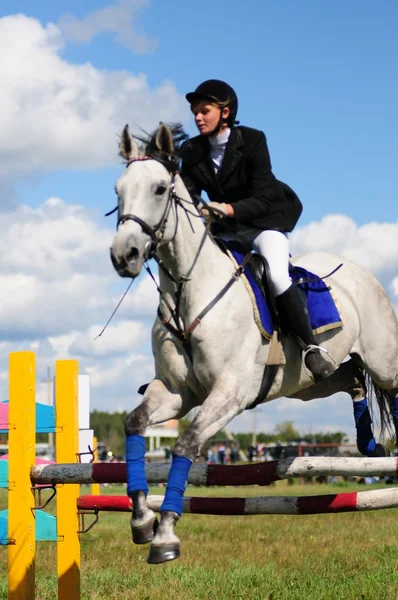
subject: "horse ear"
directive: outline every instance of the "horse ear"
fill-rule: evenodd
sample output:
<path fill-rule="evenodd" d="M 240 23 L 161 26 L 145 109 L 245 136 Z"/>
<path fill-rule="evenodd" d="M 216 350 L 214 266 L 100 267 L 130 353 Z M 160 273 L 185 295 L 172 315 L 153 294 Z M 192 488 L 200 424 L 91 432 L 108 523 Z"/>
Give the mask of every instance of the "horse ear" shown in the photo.
<path fill-rule="evenodd" d="M 138 148 L 134 139 L 131 135 L 129 131 L 129 127 L 130 126 L 126 125 L 123 130 L 121 136 L 119 146 L 119 155 L 123 157 L 127 161 L 131 160 L 137 157 L 139 153 Z"/>
<path fill-rule="evenodd" d="M 156 146 L 159 151 L 164 152 L 171 155 L 174 151 L 174 144 L 172 134 L 168 126 L 164 123 L 160 123 L 160 125 L 157 131 L 155 141 Z"/>

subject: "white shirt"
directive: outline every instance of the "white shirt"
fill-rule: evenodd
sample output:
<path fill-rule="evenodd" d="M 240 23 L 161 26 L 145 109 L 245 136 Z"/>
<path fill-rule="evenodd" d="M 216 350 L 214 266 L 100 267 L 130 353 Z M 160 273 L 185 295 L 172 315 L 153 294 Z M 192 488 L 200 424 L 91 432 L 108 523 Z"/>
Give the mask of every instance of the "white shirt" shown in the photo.
<path fill-rule="evenodd" d="M 218 135 L 214 135 L 209 137 L 210 149 L 210 153 L 215 172 L 217 173 L 221 167 L 225 152 L 226 147 L 231 131 L 229 128 L 227 128 Z"/>

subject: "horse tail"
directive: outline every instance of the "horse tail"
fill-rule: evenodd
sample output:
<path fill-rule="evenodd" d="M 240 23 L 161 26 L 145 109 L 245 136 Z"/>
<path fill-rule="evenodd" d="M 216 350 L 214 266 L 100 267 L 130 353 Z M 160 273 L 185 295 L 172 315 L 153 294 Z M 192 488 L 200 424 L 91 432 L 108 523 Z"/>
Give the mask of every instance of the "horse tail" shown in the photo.
<path fill-rule="evenodd" d="M 379 387 L 371 377 L 370 375 L 366 373 L 365 380 L 368 393 L 369 406 L 372 408 L 374 401 L 376 401 L 380 416 L 380 424 L 381 434 L 383 438 L 387 435 L 392 438 L 394 445 L 398 442 L 393 425 L 393 398 L 389 392 Z M 374 415 L 374 410 L 372 410 L 372 420 Z"/>

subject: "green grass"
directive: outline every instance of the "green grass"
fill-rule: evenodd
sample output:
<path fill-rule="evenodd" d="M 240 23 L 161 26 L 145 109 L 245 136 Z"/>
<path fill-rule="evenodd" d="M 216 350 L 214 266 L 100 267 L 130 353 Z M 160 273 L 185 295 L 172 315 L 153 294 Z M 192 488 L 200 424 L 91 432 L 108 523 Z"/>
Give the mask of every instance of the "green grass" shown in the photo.
<path fill-rule="evenodd" d="M 138 599 L 144 600 L 398 600 L 398 556 L 397 525 L 398 509 L 363 513 L 349 513 L 333 515 L 229 517 L 185 515 L 176 528 L 182 543 L 182 556 L 178 561 L 151 567 L 146 562 L 148 546 L 135 546 L 130 542 L 129 514 L 102 513 L 99 522 L 92 531 L 82 537 L 82 563 L 81 599 L 86 600 Z M 295 495 L 336 493 L 374 487 L 353 484 L 290 486 L 281 481 L 278 486 L 269 488 L 188 488 L 187 495 L 240 496 L 288 494 Z M 43 543 L 38 545 L 36 566 L 37 598 L 41 600 L 56 600 L 57 594 L 55 544 Z M 6 599 L 7 550 L 0 550 L 0 600 Z M 102 494 L 125 494 L 125 489 L 121 486 L 102 487 Z M 5 508 L 6 496 L 0 494 L 0 508 Z M 163 493 L 158 488 L 150 493 Z M 90 493 L 83 486 L 82 493 Z"/>

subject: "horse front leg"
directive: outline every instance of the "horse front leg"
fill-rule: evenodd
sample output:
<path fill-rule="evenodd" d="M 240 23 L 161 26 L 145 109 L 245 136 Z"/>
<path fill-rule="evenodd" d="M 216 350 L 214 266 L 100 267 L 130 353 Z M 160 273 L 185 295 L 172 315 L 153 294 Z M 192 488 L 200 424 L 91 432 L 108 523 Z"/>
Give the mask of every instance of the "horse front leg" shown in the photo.
<path fill-rule="evenodd" d="M 216 386 L 201 407 L 190 425 L 176 442 L 173 451 L 172 465 L 169 474 L 164 500 L 160 509 L 161 519 L 151 546 L 147 561 L 151 564 L 158 564 L 178 558 L 180 554 L 180 541 L 174 532 L 175 525 L 181 516 L 183 509 L 183 498 L 187 483 L 190 468 L 204 444 L 210 437 L 227 425 L 229 421 L 243 410 L 244 406 L 240 398 L 245 394 L 238 394 L 237 385 L 233 390 L 229 381 L 226 386 L 220 384 Z"/>
<path fill-rule="evenodd" d="M 133 507 L 131 521 L 132 539 L 135 544 L 144 544 L 149 542 L 153 539 L 157 526 L 156 514 L 147 505 L 146 499 L 148 492 L 148 484 L 145 469 L 145 457 L 146 447 L 144 434 L 147 426 L 177 417 L 183 417 L 194 405 L 184 400 L 180 394 L 172 394 L 161 380 L 155 379 L 148 386 L 141 404 L 128 415 L 125 422 L 127 479 L 127 494 L 131 498 Z"/>

